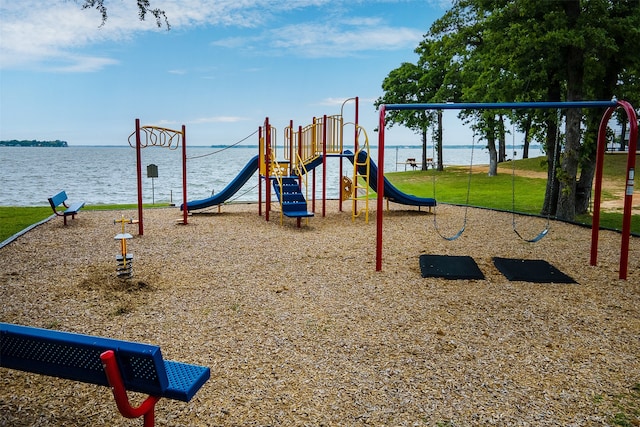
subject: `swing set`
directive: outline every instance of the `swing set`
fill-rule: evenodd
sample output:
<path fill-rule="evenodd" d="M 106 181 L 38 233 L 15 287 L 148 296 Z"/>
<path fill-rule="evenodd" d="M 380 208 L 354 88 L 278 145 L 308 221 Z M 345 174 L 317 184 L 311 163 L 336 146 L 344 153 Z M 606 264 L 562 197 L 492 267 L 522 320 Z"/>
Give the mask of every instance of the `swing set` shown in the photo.
<path fill-rule="evenodd" d="M 482 103 L 457 103 L 391 104 L 381 105 L 379 110 L 378 161 L 379 168 L 376 224 L 376 271 L 382 271 L 383 226 L 384 170 L 385 115 L 387 111 L 415 110 L 492 110 L 592 108 L 607 108 L 601 121 L 598 136 L 595 180 L 594 211 L 592 226 L 591 265 L 596 265 L 599 225 L 602 182 L 602 172 L 606 147 L 606 132 L 609 119 L 617 108 L 622 108 L 627 115 L 630 126 L 629 151 L 627 165 L 621 249 L 619 279 L 626 279 L 627 274 L 632 200 L 634 183 L 635 155 L 637 147 L 638 129 L 637 117 L 635 111 L 629 102 L 613 99 L 609 101 L 586 101 L 540 102 Z M 512 224 L 513 229 L 517 236 L 526 242 L 535 243 L 547 235 L 550 225 L 550 216 L 547 217 L 547 225 L 538 235 L 530 239 L 524 238 L 517 230 L 514 208 Z M 454 240 L 461 236 L 466 227 L 467 214 L 465 210 L 463 226 L 455 235 L 449 237 L 441 234 L 437 228 L 434 216 L 434 224 L 439 235 L 447 240 Z M 469 198 L 472 167 L 473 160 L 471 160 L 467 193 L 467 210 Z M 553 159 L 554 167 L 557 160 L 557 149 L 558 145 L 556 140 Z M 556 174 L 552 174 L 553 180 Z M 515 199 L 513 203 L 515 209 Z"/>

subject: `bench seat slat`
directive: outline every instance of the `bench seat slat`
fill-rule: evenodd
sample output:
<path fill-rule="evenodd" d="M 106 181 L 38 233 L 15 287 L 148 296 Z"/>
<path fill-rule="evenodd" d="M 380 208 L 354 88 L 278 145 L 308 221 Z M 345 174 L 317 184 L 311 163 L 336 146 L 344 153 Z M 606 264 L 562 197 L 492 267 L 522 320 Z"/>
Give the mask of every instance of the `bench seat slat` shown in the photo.
<path fill-rule="evenodd" d="M 72 215 L 77 214 L 79 210 L 83 208 L 85 204 L 84 202 L 80 202 L 72 205 L 66 209 L 63 213 L 65 215 Z"/>

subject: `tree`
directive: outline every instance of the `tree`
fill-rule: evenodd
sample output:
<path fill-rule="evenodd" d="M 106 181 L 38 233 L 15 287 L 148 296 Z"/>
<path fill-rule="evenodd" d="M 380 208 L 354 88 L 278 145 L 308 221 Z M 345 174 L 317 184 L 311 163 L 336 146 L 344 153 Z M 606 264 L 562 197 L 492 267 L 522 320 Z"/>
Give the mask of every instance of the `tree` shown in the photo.
<path fill-rule="evenodd" d="M 148 12 L 155 17 L 157 25 L 160 29 L 164 24 L 169 31 L 170 25 L 165 13 L 165 11 L 158 8 L 151 8 L 150 4 L 150 0 L 136 0 L 138 8 L 140 20 L 145 20 Z M 105 24 L 108 16 L 107 12 L 107 8 L 105 5 L 105 0 L 83 0 L 82 9 L 90 9 L 94 8 L 98 10 L 101 15 L 102 22 L 101 25 Z"/>
<path fill-rule="evenodd" d="M 384 96 L 378 98 L 375 102 L 376 107 L 383 104 L 400 103 L 412 103 L 427 102 L 428 96 L 421 89 L 421 80 L 423 73 L 421 69 L 416 65 L 408 62 L 402 64 L 399 68 L 392 70 L 383 82 L 382 87 L 385 92 Z M 388 113 L 387 122 L 391 127 L 395 124 L 402 124 L 420 134 L 422 138 L 422 169 L 426 171 L 427 163 L 427 132 L 430 124 L 433 120 L 433 114 L 430 112 L 414 110 L 393 110 Z"/>
<path fill-rule="evenodd" d="M 443 82 L 455 82 L 461 100 L 472 102 L 533 101 L 577 101 L 585 99 L 608 100 L 617 92 L 619 97 L 631 100 L 639 95 L 630 88 L 637 88 L 637 75 L 640 59 L 633 45 L 640 35 L 640 9 L 636 0 L 567 0 L 560 2 L 541 2 L 534 0 L 456 0 L 450 10 L 433 24 L 423 43 L 446 45 L 452 66 L 444 72 Z M 520 129 L 546 129 L 545 148 L 547 153 L 549 182 L 544 207 L 561 219 L 573 220 L 576 214 L 586 210 L 593 176 L 595 153 L 595 134 L 602 111 L 569 109 L 565 113 L 565 138 L 557 138 L 558 119 L 546 112 L 533 112 L 521 116 L 510 114 L 511 120 L 523 120 L 517 124 Z M 490 164 L 497 163 L 494 159 L 495 141 L 501 138 L 499 112 L 493 118 L 484 111 L 476 120 L 491 152 Z M 560 142 L 563 148 L 561 156 L 556 156 Z M 556 171 L 557 158 L 560 157 L 560 168 Z M 430 63 L 428 59 L 421 58 L 421 63 Z"/>

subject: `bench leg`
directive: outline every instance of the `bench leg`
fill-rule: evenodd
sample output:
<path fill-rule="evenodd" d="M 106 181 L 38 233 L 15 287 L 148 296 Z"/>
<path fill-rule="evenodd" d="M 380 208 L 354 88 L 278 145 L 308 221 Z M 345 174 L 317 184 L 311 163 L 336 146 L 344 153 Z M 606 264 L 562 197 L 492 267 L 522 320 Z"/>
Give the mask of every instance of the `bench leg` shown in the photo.
<path fill-rule="evenodd" d="M 116 360 L 114 351 L 108 350 L 100 355 L 110 387 L 111 386 L 116 404 L 121 414 L 127 418 L 138 418 L 144 415 L 144 427 L 153 427 L 155 422 L 154 407 L 160 397 L 150 396 L 141 403 L 139 407 L 133 408 L 130 404 L 128 398 Z"/>

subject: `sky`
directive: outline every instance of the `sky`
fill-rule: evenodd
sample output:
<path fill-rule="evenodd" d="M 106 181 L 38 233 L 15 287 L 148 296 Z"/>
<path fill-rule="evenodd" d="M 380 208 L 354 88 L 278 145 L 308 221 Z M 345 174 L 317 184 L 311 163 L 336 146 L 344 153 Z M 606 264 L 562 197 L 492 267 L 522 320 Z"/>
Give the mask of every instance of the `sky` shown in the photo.
<path fill-rule="evenodd" d="M 343 103 L 345 120 L 354 121 L 354 102 L 347 99 L 359 97 L 359 121 L 369 136 L 370 143 L 377 144 L 378 113 L 372 103 L 383 94 L 381 84 L 389 72 L 405 62 L 417 62 L 418 56 L 414 51 L 433 22 L 451 6 L 451 0 L 151 0 L 151 6 L 165 10 L 171 28 L 158 28 L 153 15 L 140 22 L 135 0 L 105 0 L 109 16 L 103 26 L 98 10 L 81 8 L 82 0 L 0 0 L 0 140 L 65 140 L 71 145 L 126 145 L 138 117 L 142 124 L 178 129 L 186 125 L 187 146 L 231 145 L 254 133 L 267 117 L 280 134 L 292 119 L 295 127 L 309 125 L 316 116 L 340 114 Z M 420 136 L 394 125 L 386 140 L 387 145 L 420 145 Z M 257 136 L 243 143 L 257 144 Z"/>

